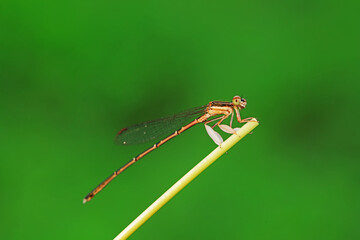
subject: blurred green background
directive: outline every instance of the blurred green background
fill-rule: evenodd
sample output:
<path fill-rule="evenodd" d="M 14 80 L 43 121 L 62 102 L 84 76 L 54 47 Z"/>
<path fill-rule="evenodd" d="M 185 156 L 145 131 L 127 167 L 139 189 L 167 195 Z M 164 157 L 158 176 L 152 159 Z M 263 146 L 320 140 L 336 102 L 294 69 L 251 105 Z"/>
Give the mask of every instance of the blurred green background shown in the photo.
<path fill-rule="evenodd" d="M 247 97 L 248 105 L 241 117 L 257 117 L 260 121 L 259 127 L 214 164 L 155 215 L 133 235 L 131 239 L 360 239 L 360 177 L 359 130 L 358 123 L 360 66 L 358 5 L 350 1 L 81 1 L 6 1 L 1 1 L 0 76 L 0 185 L 1 239 L 112 239 L 161 194 L 212 150 L 216 147 L 207 135 L 203 126 L 197 126 L 150 154 L 121 175 L 89 203 L 82 205 L 82 198 L 110 173 L 154 143 L 131 146 L 116 146 L 113 141 L 117 131 L 131 124 L 164 116 L 216 100 L 230 101 L 235 94 Z"/>

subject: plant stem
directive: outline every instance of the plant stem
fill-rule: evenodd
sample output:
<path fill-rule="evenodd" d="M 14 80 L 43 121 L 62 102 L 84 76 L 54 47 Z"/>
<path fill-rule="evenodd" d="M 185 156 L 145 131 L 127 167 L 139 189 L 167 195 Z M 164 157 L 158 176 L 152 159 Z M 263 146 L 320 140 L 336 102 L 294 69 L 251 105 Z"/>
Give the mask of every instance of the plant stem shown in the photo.
<path fill-rule="evenodd" d="M 152 204 L 131 223 L 118 235 L 113 240 L 119 240 L 126 239 L 138 229 L 142 225 L 154 214 L 180 191 L 193 180 L 202 172 L 244 137 L 248 134 L 255 128 L 260 125 L 254 117 L 254 121 L 248 122 L 235 133 L 231 136 L 218 147 L 214 150 L 193 168 L 187 173 L 160 197 Z"/>

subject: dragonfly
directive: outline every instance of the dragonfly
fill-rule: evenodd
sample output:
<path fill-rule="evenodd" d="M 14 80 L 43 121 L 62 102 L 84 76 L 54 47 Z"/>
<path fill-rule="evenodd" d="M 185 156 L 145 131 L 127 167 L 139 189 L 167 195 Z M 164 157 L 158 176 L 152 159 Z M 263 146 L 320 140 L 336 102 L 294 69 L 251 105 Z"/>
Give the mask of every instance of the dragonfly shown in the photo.
<path fill-rule="evenodd" d="M 219 133 L 214 130 L 214 127 L 218 126 L 223 131 L 230 134 L 234 134 L 238 128 L 232 128 L 234 114 L 238 123 L 243 123 L 253 121 L 254 118 L 249 118 L 241 119 L 240 111 L 246 107 L 247 103 L 246 99 L 239 96 L 233 97 L 231 102 L 219 101 L 212 101 L 205 105 L 198 107 L 167 117 L 162 118 L 133 125 L 129 127 L 121 129 L 116 135 L 115 142 L 120 145 L 130 145 L 148 142 L 159 138 L 165 136 L 164 138 L 132 159 L 124 165 L 115 171 L 83 198 L 83 203 L 89 202 L 92 198 L 108 185 L 113 179 L 143 157 L 185 131 L 200 123 L 204 123 L 207 132 L 214 142 L 221 147 L 223 140 Z M 223 121 L 229 117 L 231 115 L 230 125 L 221 124 Z M 207 124 L 217 121 L 212 127 Z M 168 137 L 164 134 L 168 134 L 171 133 Z"/>

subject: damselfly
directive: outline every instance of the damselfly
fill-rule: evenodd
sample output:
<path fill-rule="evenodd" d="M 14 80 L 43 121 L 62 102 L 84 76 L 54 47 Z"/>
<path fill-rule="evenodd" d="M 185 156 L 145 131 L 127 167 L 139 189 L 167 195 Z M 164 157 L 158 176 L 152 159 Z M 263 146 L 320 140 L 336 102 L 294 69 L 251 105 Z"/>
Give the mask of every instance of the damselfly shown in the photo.
<path fill-rule="evenodd" d="M 241 119 L 239 111 L 245 108 L 247 104 L 246 99 L 235 95 L 231 102 L 213 101 L 206 105 L 188 110 L 172 116 L 163 118 L 157 120 L 149 121 L 134 125 L 119 131 L 116 137 L 116 143 L 123 145 L 142 143 L 156 139 L 172 132 L 173 133 L 164 138 L 131 160 L 123 166 L 114 172 L 94 189 L 83 199 L 83 203 L 88 202 L 117 176 L 130 166 L 149 153 L 193 126 L 199 123 L 204 123 L 209 136 L 213 139 L 216 144 L 221 145 L 222 139 L 220 135 L 212 129 L 217 126 L 226 133 L 235 133 L 237 130 L 232 128 L 233 116 L 236 115 L 236 119 L 240 123 L 252 121 L 252 118 Z M 230 126 L 226 125 L 220 124 L 231 115 Z M 211 127 L 206 124 L 216 121 L 218 121 Z"/>

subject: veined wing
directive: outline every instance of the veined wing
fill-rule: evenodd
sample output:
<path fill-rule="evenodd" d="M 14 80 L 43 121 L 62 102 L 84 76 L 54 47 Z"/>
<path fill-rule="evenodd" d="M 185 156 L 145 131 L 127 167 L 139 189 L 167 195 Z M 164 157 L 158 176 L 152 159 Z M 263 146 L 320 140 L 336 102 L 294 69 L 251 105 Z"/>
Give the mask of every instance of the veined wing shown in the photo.
<path fill-rule="evenodd" d="M 174 115 L 162 118 L 156 120 L 148 121 L 130 126 L 121 130 L 116 137 L 115 142 L 120 145 L 126 145 L 143 143 L 154 140 L 167 135 L 174 132 L 191 121 L 205 114 L 205 112 L 207 105 L 197 107 Z"/>

